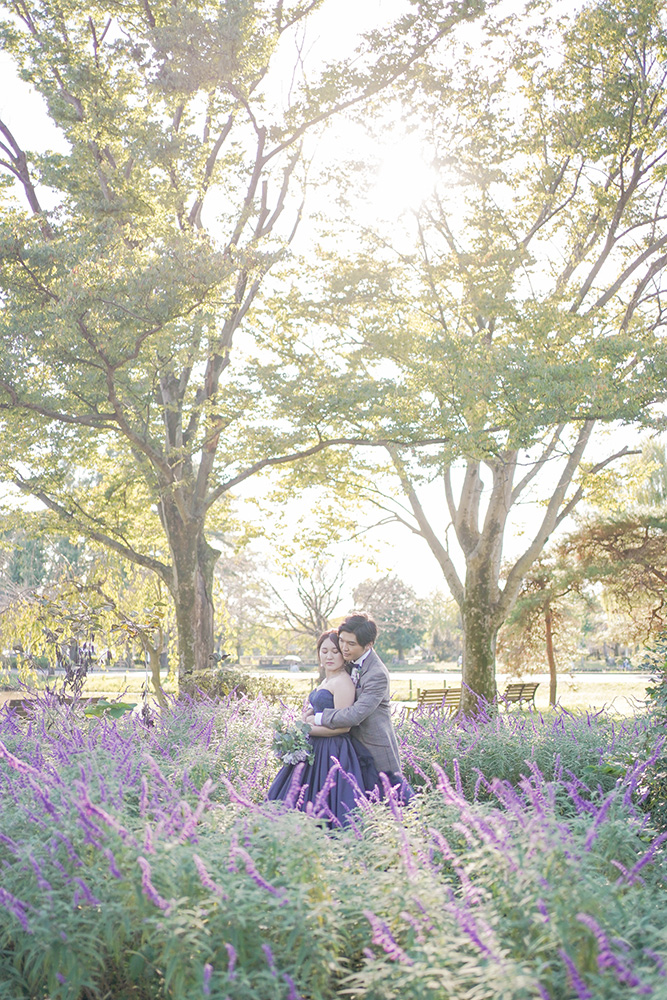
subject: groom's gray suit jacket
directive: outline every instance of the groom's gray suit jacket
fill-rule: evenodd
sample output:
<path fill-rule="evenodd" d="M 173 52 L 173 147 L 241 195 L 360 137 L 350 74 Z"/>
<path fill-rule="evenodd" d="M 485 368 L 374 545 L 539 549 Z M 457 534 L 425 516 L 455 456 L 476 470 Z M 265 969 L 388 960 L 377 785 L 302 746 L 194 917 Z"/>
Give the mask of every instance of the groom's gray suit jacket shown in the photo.
<path fill-rule="evenodd" d="M 372 648 L 361 665 L 355 702 L 346 709 L 325 709 L 322 713 L 322 724 L 329 728 L 350 728 L 352 736 L 358 739 L 371 753 L 379 771 L 400 773 L 401 769 L 398 744 L 391 720 L 390 709 L 390 681 L 388 669 Z"/>

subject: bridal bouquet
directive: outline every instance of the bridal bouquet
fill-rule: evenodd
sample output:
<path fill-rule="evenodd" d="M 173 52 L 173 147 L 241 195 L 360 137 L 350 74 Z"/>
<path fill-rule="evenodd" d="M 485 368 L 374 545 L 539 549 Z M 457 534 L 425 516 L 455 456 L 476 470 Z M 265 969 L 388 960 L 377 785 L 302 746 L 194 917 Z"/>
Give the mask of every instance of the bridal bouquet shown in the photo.
<path fill-rule="evenodd" d="M 274 725 L 274 734 L 272 744 L 272 748 L 277 757 L 285 764 L 295 764 L 306 761 L 311 765 L 314 761 L 314 751 L 312 743 L 309 737 L 310 727 L 301 720 L 290 726 L 286 726 L 280 719 Z"/>

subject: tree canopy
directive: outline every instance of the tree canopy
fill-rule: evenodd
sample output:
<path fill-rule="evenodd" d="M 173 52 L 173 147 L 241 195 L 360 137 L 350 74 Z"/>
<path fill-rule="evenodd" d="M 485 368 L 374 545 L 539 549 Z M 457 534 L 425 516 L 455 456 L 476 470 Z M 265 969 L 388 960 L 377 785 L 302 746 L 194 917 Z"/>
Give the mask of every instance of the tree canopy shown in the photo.
<path fill-rule="evenodd" d="M 283 397 L 272 397 L 245 366 L 253 347 L 238 350 L 237 334 L 252 309 L 268 272 L 288 251 L 300 221 L 311 154 L 304 141 L 328 120 L 389 87 L 458 22 L 475 14 L 477 3 L 416 5 L 394 23 L 371 34 L 347 60 L 305 74 L 297 47 L 288 73 L 283 62 L 288 41 L 322 4 L 316 0 L 237 0 L 175 4 L 152 0 L 119 5 L 41 2 L 6 4 L 0 34 L 20 73 L 42 97 L 62 140 L 61 150 L 28 150 L 6 123 L 0 121 L 0 165 L 9 181 L 0 215 L 0 407 L 4 438 L 3 475 L 53 514 L 52 526 L 88 537 L 159 576 L 175 600 L 181 671 L 205 666 L 213 644 L 212 572 L 219 554 L 206 537 L 213 516 L 219 529 L 229 515 L 220 505 L 243 482 L 265 469 L 315 453 L 331 444 L 318 427 L 286 423 Z"/>
<path fill-rule="evenodd" d="M 495 696 L 495 638 L 548 539 L 585 496 L 589 483 L 628 447 L 596 445 L 599 424 L 656 424 L 667 392 L 662 275 L 667 258 L 666 187 L 665 16 L 660 0 L 602 0 L 560 17 L 548 3 L 505 16 L 492 3 L 406 3 L 404 15 L 364 37 L 353 58 L 304 74 L 298 55 L 288 88 L 275 87 L 289 36 L 317 12 L 318 2 L 132 3 L 119 7 L 41 2 L 10 7 L 2 38 L 24 77 L 42 95 L 64 142 L 61 151 L 27 151 L 6 124 L 0 123 L 1 164 L 13 181 L 0 216 L 0 408 L 5 442 L 4 475 L 42 503 L 57 521 L 158 575 L 174 597 L 182 671 L 205 665 L 213 647 L 213 528 L 224 531 L 232 515 L 226 500 L 258 473 L 304 461 L 301 484 L 341 485 L 340 505 L 351 503 L 350 479 L 358 479 L 363 494 L 428 544 L 462 613 L 464 710 Z M 399 228 L 355 224 L 372 173 L 331 162 L 319 249 L 290 258 L 312 168 L 310 137 L 342 113 L 373 135 L 400 116 L 428 158 L 433 182 L 420 208 Z M 502 561 L 516 506 L 537 496 L 542 505 L 519 553 Z M 279 264 L 283 272 L 260 313 L 260 294 Z M 476 18 L 474 36 L 456 26 Z"/>
<path fill-rule="evenodd" d="M 429 148 L 434 187 L 403 233 L 388 230 L 363 234 L 365 250 L 342 261 L 335 250 L 326 250 L 320 288 L 307 304 L 308 323 L 316 314 L 336 339 L 348 365 L 341 379 L 342 405 L 355 410 L 360 429 L 383 428 L 388 437 L 412 439 L 412 444 L 387 443 L 386 452 L 400 491 L 392 503 L 384 476 L 367 483 L 367 495 L 428 544 L 461 611 L 465 635 L 463 661 L 464 711 L 473 710 L 477 696 L 495 697 L 495 645 L 498 629 L 511 610 L 526 575 L 550 537 L 575 508 L 598 473 L 629 450 L 624 442 L 606 447 L 596 430 L 601 425 L 660 425 L 667 384 L 664 299 L 666 159 L 665 20 L 662 3 L 606 0 L 560 18 L 548 4 L 502 20 L 491 13 L 477 31 L 474 43 L 463 38 L 451 62 L 431 53 L 406 85 L 411 103 L 407 118 Z M 502 555 L 518 504 L 540 501 L 519 553 L 503 563 Z"/>

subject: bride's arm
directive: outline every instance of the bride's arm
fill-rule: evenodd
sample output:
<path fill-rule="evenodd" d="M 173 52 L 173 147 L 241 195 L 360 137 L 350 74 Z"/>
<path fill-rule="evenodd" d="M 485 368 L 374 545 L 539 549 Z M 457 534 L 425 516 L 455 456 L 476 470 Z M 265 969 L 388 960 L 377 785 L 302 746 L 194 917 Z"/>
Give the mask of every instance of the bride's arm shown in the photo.
<path fill-rule="evenodd" d="M 338 682 L 333 684 L 331 691 L 334 699 L 334 707 L 337 709 L 347 708 L 354 703 L 355 695 L 356 691 L 354 685 L 347 674 L 345 677 L 341 677 Z M 314 724 L 314 716 L 311 706 L 311 711 L 305 719 L 311 726 L 311 735 L 318 736 L 329 736 L 339 734 L 349 733 L 350 727 L 340 728 L 329 728 L 323 725 L 318 726 Z"/>

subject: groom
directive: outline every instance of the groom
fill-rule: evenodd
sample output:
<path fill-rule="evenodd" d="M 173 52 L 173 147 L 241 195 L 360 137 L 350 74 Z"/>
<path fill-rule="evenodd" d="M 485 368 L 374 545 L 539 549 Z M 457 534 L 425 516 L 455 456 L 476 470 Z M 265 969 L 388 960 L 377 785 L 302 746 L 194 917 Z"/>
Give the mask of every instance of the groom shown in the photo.
<path fill-rule="evenodd" d="M 356 687 L 356 700 L 350 707 L 342 709 L 326 709 L 320 713 L 306 716 L 306 722 L 332 729 L 341 728 L 352 728 L 352 733 L 371 753 L 378 771 L 384 772 L 392 785 L 401 785 L 405 782 L 401 772 L 398 743 L 391 720 L 390 709 L 390 682 L 388 670 L 373 648 L 377 633 L 377 625 L 365 613 L 349 615 L 338 629 L 339 646 L 344 658 L 351 670 L 351 677 Z M 411 792 L 406 782 L 403 797 L 407 801 Z"/>

